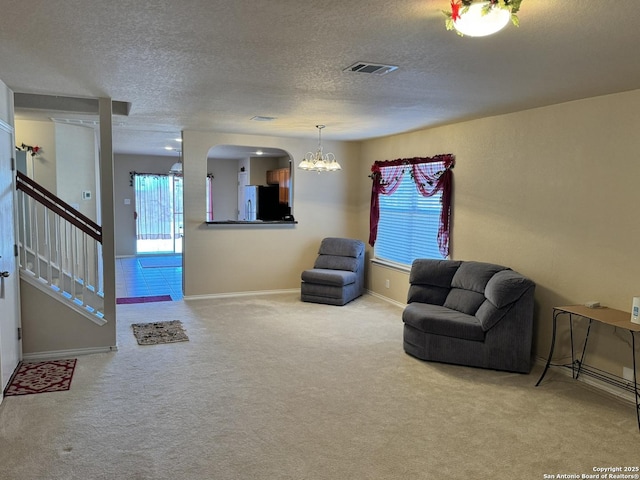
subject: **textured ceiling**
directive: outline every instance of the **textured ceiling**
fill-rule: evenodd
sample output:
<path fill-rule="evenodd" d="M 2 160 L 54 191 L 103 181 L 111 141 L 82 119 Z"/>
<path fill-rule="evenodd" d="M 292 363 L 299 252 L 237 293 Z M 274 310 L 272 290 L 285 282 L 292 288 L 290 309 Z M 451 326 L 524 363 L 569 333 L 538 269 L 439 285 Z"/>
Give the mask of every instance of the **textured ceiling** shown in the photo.
<path fill-rule="evenodd" d="M 84 97 L 108 97 L 131 104 L 130 116 L 114 118 L 114 151 L 163 155 L 182 129 L 216 130 L 226 132 L 317 138 L 316 124 L 325 124 L 324 139 L 358 140 L 589 97 L 640 88 L 640 56 L 634 52 L 640 36 L 636 27 L 640 12 L 639 0 L 523 0 L 519 28 L 511 25 L 493 37 L 479 38 L 462 37 L 445 30 L 442 10 L 448 8 L 449 0 L 330 0 L 312 2 L 296 0 L 200 0 L 98 1 L 2 0 L 0 20 L 0 78 L 16 92 Z M 398 65 L 397 71 L 381 76 L 342 72 L 344 68 L 360 61 Z M 61 118 L 70 117 L 60 112 L 30 112 Z M 272 122 L 251 121 L 254 116 L 276 117 Z"/>

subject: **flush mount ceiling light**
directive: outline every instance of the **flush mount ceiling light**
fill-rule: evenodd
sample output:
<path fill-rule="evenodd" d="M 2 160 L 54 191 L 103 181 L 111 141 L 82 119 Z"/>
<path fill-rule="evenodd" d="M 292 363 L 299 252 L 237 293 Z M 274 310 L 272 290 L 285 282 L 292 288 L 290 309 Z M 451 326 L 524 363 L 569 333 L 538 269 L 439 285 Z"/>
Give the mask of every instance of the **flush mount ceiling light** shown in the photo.
<path fill-rule="evenodd" d="M 444 11 L 445 16 L 447 16 L 446 25 L 447 30 L 455 29 L 459 35 L 463 35 L 478 37 L 491 35 L 501 30 L 511 21 L 517 27 L 519 23 L 517 12 L 519 11 L 522 0 L 451 0 L 451 11 Z"/>
<path fill-rule="evenodd" d="M 319 173 L 326 171 L 334 171 L 341 170 L 341 167 L 337 161 L 333 153 L 324 154 L 321 139 L 321 132 L 325 125 L 316 125 L 318 132 L 318 147 L 316 153 L 308 152 L 298 166 L 301 170 L 315 171 Z"/>

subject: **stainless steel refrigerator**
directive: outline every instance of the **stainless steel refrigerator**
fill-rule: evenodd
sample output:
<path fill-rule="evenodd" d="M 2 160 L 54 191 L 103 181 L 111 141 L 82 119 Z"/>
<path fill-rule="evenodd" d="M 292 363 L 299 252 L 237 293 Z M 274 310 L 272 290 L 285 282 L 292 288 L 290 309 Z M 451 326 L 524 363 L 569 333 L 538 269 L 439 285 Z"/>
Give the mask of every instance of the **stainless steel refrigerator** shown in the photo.
<path fill-rule="evenodd" d="M 281 220 L 281 211 L 279 203 L 279 187 L 276 185 L 248 185 L 244 187 L 245 189 L 245 220 L 250 221 L 266 221 Z"/>

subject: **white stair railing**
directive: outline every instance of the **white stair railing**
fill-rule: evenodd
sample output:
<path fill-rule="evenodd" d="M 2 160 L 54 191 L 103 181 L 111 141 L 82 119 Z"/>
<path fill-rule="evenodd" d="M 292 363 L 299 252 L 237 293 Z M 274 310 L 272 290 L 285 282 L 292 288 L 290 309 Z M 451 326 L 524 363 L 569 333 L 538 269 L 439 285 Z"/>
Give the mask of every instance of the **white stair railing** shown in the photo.
<path fill-rule="evenodd" d="M 102 231 L 100 226 L 20 172 L 17 172 L 17 189 L 19 256 L 21 278 L 33 285 L 55 296 L 99 325 L 105 324 L 104 309 L 102 256 Z"/>

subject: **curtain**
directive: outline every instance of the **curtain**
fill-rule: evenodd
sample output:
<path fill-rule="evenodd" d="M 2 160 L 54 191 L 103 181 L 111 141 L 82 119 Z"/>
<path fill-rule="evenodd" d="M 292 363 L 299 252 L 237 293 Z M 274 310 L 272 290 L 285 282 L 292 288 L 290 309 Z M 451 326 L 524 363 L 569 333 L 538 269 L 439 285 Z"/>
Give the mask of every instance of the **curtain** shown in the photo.
<path fill-rule="evenodd" d="M 393 165 L 379 165 L 387 162 L 375 162 L 372 168 L 372 175 L 373 181 L 371 198 L 370 219 L 370 229 L 369 244 L 373 246 L 377 237 L 378 224 L 380 215 L 379 198 L 379 194 L 389 195 L 396 191 L 402 180 L 403 164 Z"/>
<path fill-rule="evenodd" d="M 134 176 L 136 211 L 136 234 L 138 239 L 172 239 L 172 232 L 173 199 L 169 175 L 149 174 L 136 174 Z"/>
<path fill-rule="evenodd" d="M 374 246 L 376 240 L 380 213 L 379 208 L 379 194 L 390 195 L 399 187 L 402 178 L 402 174 L 405 168 L 411 168 L 411 176 L 418 190 L 422 196 L 428 197 L 433 195 L 437 192 L 442 192 L 442 204 L 438 234 L 438 245 L 440 251 L 446 258 L 449 254 L 449 223 L 451 207 L 452 181 L 452 169 L 455 163 L 455 157 L 449 153 L 432 157 L 403 159 L 384 161 L 375 161 L 371 168 L 372 188 L 370 214 L 370 228 L 369 245 Z"/>

